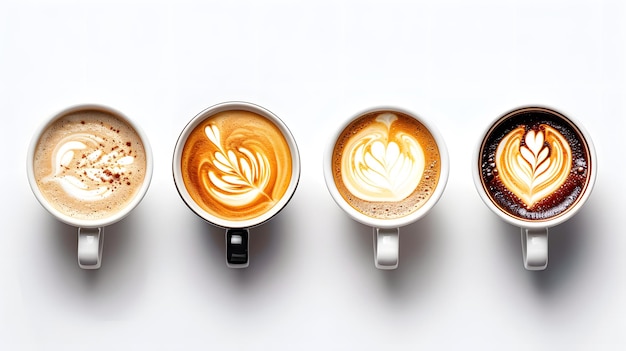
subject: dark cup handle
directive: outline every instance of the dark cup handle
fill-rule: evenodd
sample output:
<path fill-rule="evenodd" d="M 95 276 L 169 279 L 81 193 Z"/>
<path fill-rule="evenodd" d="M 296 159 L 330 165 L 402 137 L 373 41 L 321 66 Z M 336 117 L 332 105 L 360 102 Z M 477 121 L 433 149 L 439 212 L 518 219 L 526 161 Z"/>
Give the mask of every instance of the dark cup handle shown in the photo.
<path fill-rule="evenodd" d="M 248 249 L 249 247 L 249 233 L 248 229 L 227 229 L 226 234 L 226 254 L 227 266 L 233 268 L 243 268 L 248 267 L 249 263 Z"/>

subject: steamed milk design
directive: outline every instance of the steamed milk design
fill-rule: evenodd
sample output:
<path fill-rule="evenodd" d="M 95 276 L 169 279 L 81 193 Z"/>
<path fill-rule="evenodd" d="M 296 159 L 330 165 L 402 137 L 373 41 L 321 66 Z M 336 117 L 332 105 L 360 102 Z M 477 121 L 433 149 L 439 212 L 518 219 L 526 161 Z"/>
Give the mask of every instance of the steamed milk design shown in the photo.
<path fill-rule="evenodd" d="M 529 108 L 516 111 L 504 117 L 489 133 L 483 144 L 480 162 L 483 186 L 495 204 L 500 208 L 514 217 L 526 220 L 548 220 L 566 212 L 576 204 L 586 187 L 589 180 L 589 151 L 583 137 L 567 119 L 553 111 L 541 108 Z"/>
<path fill-rule="evenodd" d="M 61 117 L 48 126 L 37 144 L 33 165 L 37 184 L 45 198 L 62 213 L 78 219 L 100 219 L 108 217 L 123 209 L 133 198 L 143 182 L 146 166 L 145 151 L 139 137 L 131 126 L 109 113 L 97 110 L 81 110 Z"/>
<path fill-rule="evenodd" d="M 431 196 L 438 182 L 440 170 L 440 156 L 435 140 L 428 130 L 418 121 L 399 112 L 377 111 L 358 118 L 344 129 L 337 141 L 333 153 L 334 180 L 341 195 L 353 208 L 370 217 L 387 219 L 403 217 L 419 209 Z"/>
<path fill-rule="evenodd" d="M 343 149 L 341 164 L 342 179 L 345 185 L 354 196 L 367 201 L 399 201 L 410 195 L 418 184 L 423 174 L 425 166 L 424 153 L 418 141 L 412 136 L 400 131 L 395 136 L 390 135 L 392 125 L 399 118 L 393 113 L 384 113 L 377 116 L 373 123 L 354 134 L 352 138 L 348 139 Z"/>
<path fill-rule="evenodd" d="M 540 124 L 537 128 L 526 131 L 524 127 L 518 127 L 506 135 L 498 146 L 495 159 L 496 169 L 504 186 L 520 199 L 529 210 L 538 202 L 553 193 L 564 184 L 570 172 L 572 163 L 572 155 L 570 147 L 564 137 L 556 130 L 548 125 Z"/>
<path fill-rule="evenodd" d="M 270 210 L 284 195 L 290 183 L 292 170 L 291 153 L 287 142 L 278 127 L 267 119 L 255 113 L 241 110 L 232 110 L 218 113 L 210 117 L 195 128 L 189 136 L 183 148 L 181 166 L 184 184 L 194 201 L 209 213 L 217 217 L 233 221 L 255 218 Z"/>

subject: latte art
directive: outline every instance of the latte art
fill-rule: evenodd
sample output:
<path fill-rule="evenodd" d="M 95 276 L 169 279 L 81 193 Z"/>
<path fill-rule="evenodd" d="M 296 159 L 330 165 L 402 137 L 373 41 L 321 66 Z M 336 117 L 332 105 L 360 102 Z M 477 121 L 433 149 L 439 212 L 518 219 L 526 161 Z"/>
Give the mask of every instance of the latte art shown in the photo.
<path fill-rule="evenodd" d="M 404 199 L 414 191 L 420 180 L 424 171 L 425 165 L 424 153 L 418 141 L 412 136 L 401 131 L 395 135 L 391 135 L 391 126 L 398 118 L 395 114 L 387 113 L 378 116 L 372 124 L 359 132 L 345 145 L 341 165 L 344 184 L 354 196 L 367 201 L 398 201 Z"/>
<path fill-rule="evenodd" d="M 214 167 L 201 165 L 201 169 L 208 168 L 208 173 L 203 174 L 203 182 L 208 185 L 207 190 L 214 196 L 229 206 L 246 206 L 260 196 L 265 196 L 271 203 L 276 200 L 264 192 L 271 178 L 269 161 L 258 146 L 253 143 L 248 143 L 234 150 L 226 150 L 221 143 L 219 128 L 215 125 L 205 126 L 205 133 L 208 138 L 218 150 L 213 153 L 213 158 L 203 161 L 211 163 Z M 234 134 L 250 132 L 245 130 L 239 131 L 235 130 Z"/>
<path fill-rule="evenodd" d="M 525 127 L 518 127 L 503 138 L 496 151 L 496 168 L 499 172 L 501 181 L 509 190 L 523 201 L 527 208 L 532 208 L 536 203 L 558 190 L 565 182 L 570 172 L 572 163 L 572 155 L 569 145 L 563 136 L 555 129 L 547 125 L 540 125 L 538 130 L 525 131 Z"/>
<path fill-rule="evenodd" d="M 44 197 L 60 211 L 69 216 L 79 219 L 103 219 L 115 214 L 124 208 L 135 196 L 143 184 L 146 173 L 146 159 L 145 150 L 140 137 L 134 129 L 122 119 L 107 111 L 93 109 L 76 111 L 63 116 L 52 123 L 43 133 L 35 150 L 33 168 L 37 184 Z"/>
<path fill-rule="evenodd" d="M 549 220 L 569 211 L 579 200 L 586 189 L 590 176 L 589 151 L 582 135 L 567 118 L 554 111 L 538 107 L 528 107 L 510 113 L 496 122 L 483 141 L 479 166 L 483 186 L 491 201 L 502 210 L 515 218 L 532 221 Z"/>
<path fill-rule="evenodd" d="M 214 216 L 231 221 L 239 221 L 251 219 L 260 216 L 274 207 L 286 192 L 291 180 L 292 169 L 290 148 L 284 136 L 273 122 L 255 113 L 241 110 L 221 112 L 209 117 L 193 129 L 186 141 L 182 152 L 181 167 L 184 184 L 192 199 L 204 210 Z"/>
<path fill-rule="evenodd" d="M 433 194 L 439 181 L 441 166 L 441 160 L 437 143 L 428 129 L 416 119 L 398 111 L 384 110 L 365 114 L 356 118 L 342 131 L 335 144 L 332 155 L 333 179 L 338 191 L 346 202 L 359 212 L 373 218 L 384 219 L 394 219 L 407 216 L 421 208 Z"/>
<path fill-rule="evenodd" d="M 134 156 L 131 156 L 132 150 L 126 151 L 118 147 L 106 154 L 99 146 L 103 145 L 104 139 L 95 135 L 84 133 L 77 133 L 63 138 L 53 153 L 54 161 L 54 174 L 44 179 L 44 182 L 58 182 L 68 195 L 84 201 L 94 201 L 106 199 L 125 181 L 130 179 L 125 175 L 128 171 L 127 166 L 134 162 Z"/>

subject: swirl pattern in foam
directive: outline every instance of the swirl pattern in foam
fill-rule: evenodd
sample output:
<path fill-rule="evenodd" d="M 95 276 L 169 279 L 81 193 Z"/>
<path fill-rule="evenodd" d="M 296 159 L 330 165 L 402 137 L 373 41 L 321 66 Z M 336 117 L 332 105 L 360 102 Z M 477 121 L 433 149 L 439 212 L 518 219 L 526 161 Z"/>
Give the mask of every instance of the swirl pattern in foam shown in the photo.
<path fill-rule="evenodd" d="M 341 165 L 343 182 L 348 189 L 354 196 L 367 201 L 401 201 L 414 191 L 420 180 L 424 171 L 425 163 L 424 151 L 414 136 L 402 131 L 392 134 L 392 125 L 399 118 L 393 113 L 383 113 L 376 117 L 374 122 L 349 138 L 344 147 Z"/>
<path fill-rule="evenodd" d="M 518 127 L 503 138 L 496 151 L 496 166 L 500 174 L 500 178 L 504 185 L 523 201 L 527 208 L 531 208 L 538 202 L 558 190 L 565 182 L 570 172 L 572 163 L 572 152 L 565 138 L 555 129 L 547 125 L 541 124 L 538 128 L 526 131 L 524 127 Z"/>
<path fill-rule="evenodd" d="M 124 121 L 106 111 L 92 110 L 83 110 L 70 113 L 55 120 L 43 133 L 36 148 L 33 167 L 38 187 L 49 202 L 61 212 L 77 219 L 100 219 L 108 217 L 123 209 L 133 198 L 143 183 L 146 167 L 145 151 L 140 138 L 134 129 Z"/>
<path fill-rule="evenodd" d="M 404 217 L 418 210 L 432 195 L 440 179 L 441 160 L 437 143 L 428 129 L 416 119 L 399 111 L 389 110 L 382 110 L 367 113 L 356 118 L 341 132 L 334 146 L 332 157 L 333 178 L 338 191 L 347 203 L 361 213 L 372 218 L 385 219 L 392 219 Z"/>
<path fill-rule="evenodd" d="M 183 148 L 181 166 L 184 184 L 193 200 L 206 211 L 214 216 L 231 221 L 237 221 L 255 218 L 267 212 L 283 197 L 290 183 L 292 170 L 291 153 L 288 143 L 278 127 L 269 120 L 255 113 L 241 110 L 232 110 L 218 113 L 210 117 L 197 126 L 190 134 Z"/>

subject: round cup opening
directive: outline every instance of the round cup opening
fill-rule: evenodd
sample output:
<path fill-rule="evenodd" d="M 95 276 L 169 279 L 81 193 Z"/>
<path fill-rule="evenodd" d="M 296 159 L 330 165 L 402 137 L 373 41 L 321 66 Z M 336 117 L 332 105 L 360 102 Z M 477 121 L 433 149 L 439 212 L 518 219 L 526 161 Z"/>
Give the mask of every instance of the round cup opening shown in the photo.
<path fill-rule="evenodd" d="M 383 106 L 369 109 L 354 115 L 341 125 L 331 137 L 324 154 L 324 173 L 327 187 L 334 201 L 353 219 L 369 226 L 381 228 L 396 228 L 404 226 L 416 221 L 422 217 L 434 206 L 441 196 L 445 188 L 449 171 L 449 161 L 445 142 L 435 127 L 414 113 L 400 108 Z M 393 218 L 382 218 L 365 212 L 362 208 L 369 206 L 376 206 L 386 200 L 378 200 L 373 196 L 374 201 L 368 201 L 368 195 L 359 194 L 358 198 L 345 184 L 343 174 L 348 172 L 340 171 L 344 150 L 356 146 L 351 149 L 364 154 L 364 157 L 357 156 L 355 159 L 363 160 L 367 157 L 372 160 L 372 155 L 367 155 L 362 151 L 369 147 L 371 151 L 377 148 L 382 149 L 379 145 L 373 146 L 377 141 L 371 139 L 369 145 L 358 145 L 352 143 L 348 134 L 355 132 L 354 143 L 359 143 L 369 138 L 361 138 L 361 124 L 369 126 L 371 120 L 376 124 L 375 128 L 390 128 L 381 132 L 382 140 L 390 136 L 394 138 L 403 133 L 406 143 L 399 148 L 398 159 L 408 161 L 412 168 L 406 166 L 409 173 L 403 178 L 410 181 L 411 186 L 405 188 L 404 192 L 393 193 L 399 201 L 388 201 L 394 208 L 399 207 L 407 214 Z M 424 194 L 421 188 L 426 184 L 425 179 L 428 169 L 428 155 L 423 160 L 424 168 L 420 168 L 420 159 L 416 155 L 414 159 L 407 159 L 408 155 L 422 154 L 429 152 L 422 146 L 432 144 L 439 155 L 431 158 L 438 161 L 438 180 L 429 190 L 429 195 L 426 200 L 420 199 Z M 420 134 L 413 131 L 407 132 L 397 127 L 402 123 L 425 129 L 426 133 Z M 395 154 L 396 140 L 386 143 L 386 150 Z M 356 206 L 349 202 L 351 197 L 355 197 L 360 203 Z M 416 210 L 410 209 L 412 199 L 418 205 Z M 429 138 L 428 143 L 423 140 L 416 141 L 420 138 Z M 415 146 L 411 152 L 407 152 L 411 146 Z M 399 181 L 399 176 L 391 180 Z M 390 172 L 390 176 L 398 173 Z M 372 181 L 372 186 L 377 183 Z"/>
<path fill-rule="evenodd" d="M 195 213 L 209 223 L 224 228 L 250 228 L 261 224 L 272 218 L 284 208 L 295 192 L 299 181 L 300 167 L 299 153 L 294 137 L 283 121 L 267 109 L 251 103 L 234 101 L 217 104 L 200 112 L 185 126 L 179 137 L 175 147 L 172 163 L 173 175 L 178 192 L 186 205 Z M 264 148 L 263 143 L 268 136 L 280 135 L 282 150 Z M 215 209 L 219 206 L 229 210 L 231 215 L 223 215 L 201 203 L 210 199 Z M 291 171 L 287 172 L 276 167 L 279 163 L 274 159 L 289 160 Z M 282 195 L 275 197 L 276 192 L 269 194 L 264 193 L 269 184 L 272 188 L 282 187 Z M 268 207 L 256 214 L 252 204 L 258 203 Z M 193 173 L 185 169 L 201 169 L 192 165 L 201 163 L 205 165 L 201 172 Z M 195 143 L 195 154 L 191 156 L 186 150 L 192 146 L 187 143 Z M 247 213 L 243 211 L 230 209 L 245 208 L 240 204 L 247 204 L 251 210 Z M 278 130 L 266 135 L 265 127 Z M 255 129 L 249 129 L 251 125 L 262 126 Z M 212 188 L 206 188 L 207 184 L 211 184 Z M 239 134 L 230 133 L 236 130 Z"/>
<path fill-rule="evenodd" d="M 68 108 L 58 113 L 41 125 L 32 137 L 27 156 L 27 175 L 31 189 L 37 200 L 45 209 L 59 220 L 73 226 L 87 228 L 103 227 L 114 223 L 124 218 L 141 202 L 151 182 L 153 163 L 151 148 L 147 137 L 141 128 L 120 112 L 102 105 L 86 104 Z M 146 160 L 141 169 L 142 177 L 137 173 L 133 179 L 140 179 L 140 185 L 129 189 L 119 190 L 124 185 L 129 186 L 130 179 L 120 173 L 128 168 L 128 163 L 135 160 L 135 156 L 129 157 L 119 163 L 113 163 L 114 156 L 119 160 L 127 156 L 119 150 L 104 150 L 102 145 L 118 147 L 119 141 L 115 143 L 111 140 L 105 140 L 96 134 L 84 132 L 82 127 L 77 127 L 80 118 L 84 117 L 80 124 L 88 125 L 97 120 L 96 116 L 105 116 L 105 121 L 116 121 L 122 135 L 126 133 L 134 137 L 128 141 L 141 145 L 137 148 L 126 146 L 127 150 L 142 150 L 140 159 Z M 56 152 L 53 161 L 44 157 L 38 147 L 61 123 L 65 124 L 67 136 L 60 140 L 63 144 L 46 147 Z M 108 199 L 117 191 L 129 194 L 121 198 L 119 207 L 100 212 L 100 207 L 105 205 L 103 199 Z M 59 204 L 54 203 L 53 197 L 58 197 L 60 202 L 77 204 L 68 210 L 61 209 Z M 89 219 L 90 214 L 74 214 L 74 212 L 83 212 L 90 205 L 93 213 L 106 213 Z M 43 191 L 40 184 L 52 183 Z M 43 157 L 42 162 L 35 166 L 39 156 Z M 66 194 L 73 194 L 72 202 L 63 199 L 72 197 Z M 84 150 L 101 150 L 87 154 Z M 94 188 L 95 178 L 101 184 Z M 90 202 L 80 196 L 89 195 Z M 45 171 L 49 168 L 54 171 L 50 174 Z M 37 173 L 45 173 L 38 179 Z M 58 195 L 53 196 L 49 189 Z"/>
<path fill-rule="evenodd" d="M 522 228 L 534 229 L 551 227 L 560 224 L 573 216 L 582 206 L 590 194 L 594 184 L 597 170 L 595 151 L 591 139 L 580 123 L 558 111 L 551 108 L 539 106 L 525 106 L 510 111 L 498 117 L 486 128 L 474 153 L 472 171 L 476 188 L 482 200 L 495 213 L 509 223 Z"/>

